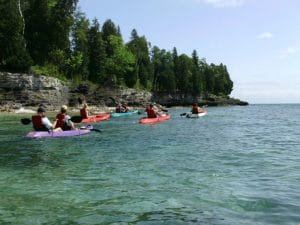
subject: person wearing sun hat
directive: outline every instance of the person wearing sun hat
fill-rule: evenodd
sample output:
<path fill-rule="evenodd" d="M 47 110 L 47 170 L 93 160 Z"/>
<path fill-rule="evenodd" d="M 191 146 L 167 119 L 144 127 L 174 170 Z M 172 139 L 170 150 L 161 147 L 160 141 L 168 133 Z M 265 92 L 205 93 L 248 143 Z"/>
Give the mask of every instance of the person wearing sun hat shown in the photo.
<path fill-rule="evenodd" d="M 55 128 L 60 128 L 65 131 L 66 130 L 72 130 L 76 129 L 73 122 L 72 123 L 71 118 L 67 113 L 68 107 L 65 105 L 64 104 L 61 108 L 60 113 L 56 115 L 56 119 L 55 124 L 54 123 Z"/>

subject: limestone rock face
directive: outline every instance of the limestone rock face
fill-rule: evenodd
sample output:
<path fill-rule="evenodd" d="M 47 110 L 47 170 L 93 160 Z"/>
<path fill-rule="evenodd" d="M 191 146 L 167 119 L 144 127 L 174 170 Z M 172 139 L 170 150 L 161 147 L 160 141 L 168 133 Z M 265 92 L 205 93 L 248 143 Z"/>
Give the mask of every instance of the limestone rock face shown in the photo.
<path fill-rule="evenodd" d="M 67 104 L 69 97 L 69 82 L 64 82 L 52 77 L 40 76 L 32 74 L 11 73 L 5 72 L 0 72 L 0 105 L 6 108 L 17 109 L 23 106 L 37 106 L 41 104 L 48 106 L 50 110 L 63 104 Z"/>
<path fill-rule="evenodd" d="M 194 97 L 190 95 L 178 94 L 171 95 L 167 93 L 152 93 L 148 91 L 129 88 L 106 88 L 82 83 L 77 87 L 72 86 L 72 82 L 65 82 L 55 78 L 31 74 L 0 72 L 0 111 L 14 111 L 23 107 L 36 109 L 37 105 L 42 105 L 46 106 L 47 110 L 55 110 L 59 109 L 61 105 L 65 104 L 77 109 L 81 107 L 81 103 L 85 101 L 91 106 L 100 107 L 114 107 L 119 103 L 125 102 L 132 107 L 144 107 L 151 102 L 166 106 L 191 106 L 193 102 L 197 102 L 201 105 L 208 105 L 212 106 L 225 105 L 248 105 L 248 103 L 225 96 L 218 96 L 206 94 L 205 96 Z"/>
<path fill-rule="evenodd" d="M 0 72 L 0 111 L 14 111 L 23 107 L 35 109 L 38 105 L 43 105 L 50 111 L 59 109 L 61 105 L 65 104 L 77 108 L 81 107 L 80 103 L 85 101 L 90 105 L 98 107 L 115 107 L 117 103 L 126 102 L 131 106 L 138 107 L 145 106 L 152 98 L 152 93 L 147 91 L 131 89 L 118 89 L 95 87 L 91 87 L 85 84 L 82 84 L 74 88 L 70 82 L 65 82 L 55 78 L 51 77 L 29 74 L 16 73 Z"/>

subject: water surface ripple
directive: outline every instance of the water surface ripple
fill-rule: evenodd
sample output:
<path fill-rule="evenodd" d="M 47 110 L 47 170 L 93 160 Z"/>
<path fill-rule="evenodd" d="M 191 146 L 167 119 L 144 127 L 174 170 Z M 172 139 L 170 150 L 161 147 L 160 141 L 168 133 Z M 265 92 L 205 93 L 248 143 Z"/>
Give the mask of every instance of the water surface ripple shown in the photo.
<path fill-rule="evenodd" d="M 137 120 L 143 115 L 136 115 L 125 118 L 116 118 L 94 125 L 103 132 L 78 137 L 42 139 L 28 139 L 23 136 L 31 129 L 29 125 L 25 126 L 19 123 L 19 119 L 30 115 L 0 114 L 1 127 L 0 132 L 1 149 L 0 154 L 0 224 L 22 225 L 53 224 L 136 224 L 140 225 L 161 224 L 172 224 L 261 225 L 275 224 L 282 225 L 299 225 L 300 213 L 300 105 L 251 105 L 244 107 L 209 107 L 207 116 L 197 119 L 180 118 L 180 114 L 190 109 L 186 108 L 169 109 L 172 116 L 170 120 L 156 125 L 140 125 Z"/>

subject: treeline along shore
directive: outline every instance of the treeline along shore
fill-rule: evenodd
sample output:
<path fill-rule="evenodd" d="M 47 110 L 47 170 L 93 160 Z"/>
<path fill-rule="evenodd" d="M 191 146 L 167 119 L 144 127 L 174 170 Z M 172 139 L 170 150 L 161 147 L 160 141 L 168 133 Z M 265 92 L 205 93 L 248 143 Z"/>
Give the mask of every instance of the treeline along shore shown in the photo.
<path fill-rule="evenodd" d="M 1 110 L 7 111 L 11 108 L 29 106 L 33 107 L 42 104 L 52 107 L 62 104 L 76 105 L 83 100 L 92 105 L 112 106 L 119 102 L 124 101 L 133 106 L 142 106 L 153 101 L 168 106 L 190 105 L 194 102 L 209 105 L 245 105 L 249 103 L 228 97 L 233 89 L 233 82 L 230 78 L 226 65 L 220 64 L 207 63 L 204 57 L 199 57 L 196 49 L 189 55 L 178 53 L 176 47 L 171 50 L 166 50 L 156 46 L 152 46 L 145 36 L 140 36 L 136 29 L 132 30 L 130 40 L 126 43 L 122 36 L 120 27 L 114 24 L 112 20 L 108 19 L 101 24 L 95 17 L 91 22 L 77 6 L 78 0 L 8 0 L 2 2 L 0 6 L 0 100 Z"/>

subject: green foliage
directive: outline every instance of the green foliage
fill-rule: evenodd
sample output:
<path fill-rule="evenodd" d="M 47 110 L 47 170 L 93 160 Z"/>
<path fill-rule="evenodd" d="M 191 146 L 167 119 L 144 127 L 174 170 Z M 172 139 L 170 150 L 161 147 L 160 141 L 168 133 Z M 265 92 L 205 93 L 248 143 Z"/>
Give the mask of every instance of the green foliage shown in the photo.
<path fill-rule="evenodd" d="M 23 31 L 24 23 L 17 4 L 15 0 L 1 0 L 0 3 L 0 70 L 19 71 L 25 71 L 29 68 L 32 63 L 31 59 L 26 49 L 26 45 L 25 40 L 23 35 Z"/>
<path fill-rule="evenodd" d="M 120 28 L 115 25 L 112 21 L 112 20 L 109 19 L 105 21 L 102 27 L 102 32 L 103 38 L 105 41 L 109 41 L 108 40 L 111 35 L 120 37 L 121 39 Z"/>
<path fill-rule="evenodd" d="M 115 75 L 117 80 L 123 79 L 127 75 L 133 72 L 134 68 L 135 62 L 136 61 L 134 56 L 127 48 L 123 43 L 122 39 L 121 38 L 117 36 L 112 35 L 108 37 L 107 43 L 111 46 L 112 54 L 108 57 L 107 57 L 105 65 L 106 65 L 105 69 L 107 77 L 106 76 L 106 81 L 108 81 L 112 80 L 114 85 L 117 82 L 115 81 L 110 78 L 114 75 Z"/>
<path fill-rule="evenodd" d="M 88 66 L 89 74 L 88 79 L 93 82 L 102 84 L 105 79 L 105 61 L 106 59 L 105 44 L 100 31 L 100 26 L 97 20 L 98 19 L 94 19 L 92 25 L 89 30 L 88 35 L 88 43 L 89 53 Z"/>
<path fill-rule="evenodd" d="M 79 11 L 77 11 L 75 15 L 75 21 L 72 28 L 72 43 L 71 41 L 73 53 L 72 51 L 73 56 L 77 57 L 75 56 L 81 55 L 82 60 L 80 66 L 79 64 L 76 73 L 76 77 L 81 80 L 88 80 L 89 72 L 89 42 L 88 38 L 89 30 L 89 21 L 88 21 L 83 13 Z"/>
<path fill-rule="evenodd" d="M 67 70 L 69 77 L 67 77 L 72 79 L 72 80 L 76 79 L 78 81 L 82 80 L 80 72 L 81 72 L 81 68 L 83 61 L 83 55 L 80 53 L 72 55 L 65 61 L 65 64 L 66 72 Z"/>
<path fill-rule="evenodd" d="M 129 43 L 124 43 L 122 37 L 119 26 L 116 26 L 110 18 L 104 22 L 102 28 L 96 18 L 91 23 L 83 13 L 76 9 L 78 0 L 0 0 L 0 70 L 25 71 L 33 64 L 32 70 L 36 73 L 63 79 L 69 79 L 76 83 L 84 81 L 103 86 L 125 86 L 167 93 L 190 94 L 194 96 L 198 96 L 210 93 L 222 96 L 226 96 L 230 94 L 233 88 L 233 83 L 225 65 L 206 64 L 205 59 L 200 59 L 195 49 L 190 56 L 183 54 L 179 55 L 175 46 L 171 52 L 155 46 L 150 49 L 150 44 L 144 36 L 139 36 L 137 31 L 133 28 Z"/>
<path fill-rule="evenodd" d="M 136 77 L 137 80 L 138 78 L 141 84 L 142 84 L 144 88 L 149 88 L 149 80 L 151 81 L 153 77 L 152 74 L 152 67 L 149 54 L 148 43 L 145 37 L 139 37 L 137 31 L 133 28 L 131 35 L 131 40 L 128 44 L 127 42 L 128 49 L 132 52 L 136 59 L 136 63 L 134 68 Z"/>
<path fill-rule="evenodd" d="M 177 91 L 178 90 L 183 93 L 189 93 L 192 89 L 191 80 L 192 82 L 192 76 L 193 62 L 191 58 L 184 54 L 183 54 L 178 57 L 177 69 L 178 73 L 178 74 L 176 82 L 177 87 Z"/>
<path fill-rule="evenodd" d="M 46 64 L 43 66 L 36 65 L 31 67 L 31 69 L 35 74 L 47 76 L 53 77 L 57 78 L 61 80 L 66 80 L 66 77 L 62 74 L 59 71 L 58 67 L 52 64 Z"/>
<path fill-rule="evenodd" d="M 50 27 L 49 23 L 51 11 L 50 11 L 47 0 L 31 0 L 28 8 L 25 12 L 25 19 L 26 23 L 25 30 L 25 36 L 27 44 L 27 48 L 35 64 L 42 65 L 47 61 L 48 56 L 48 52 L 51 51 L 49 44 Z"/>

